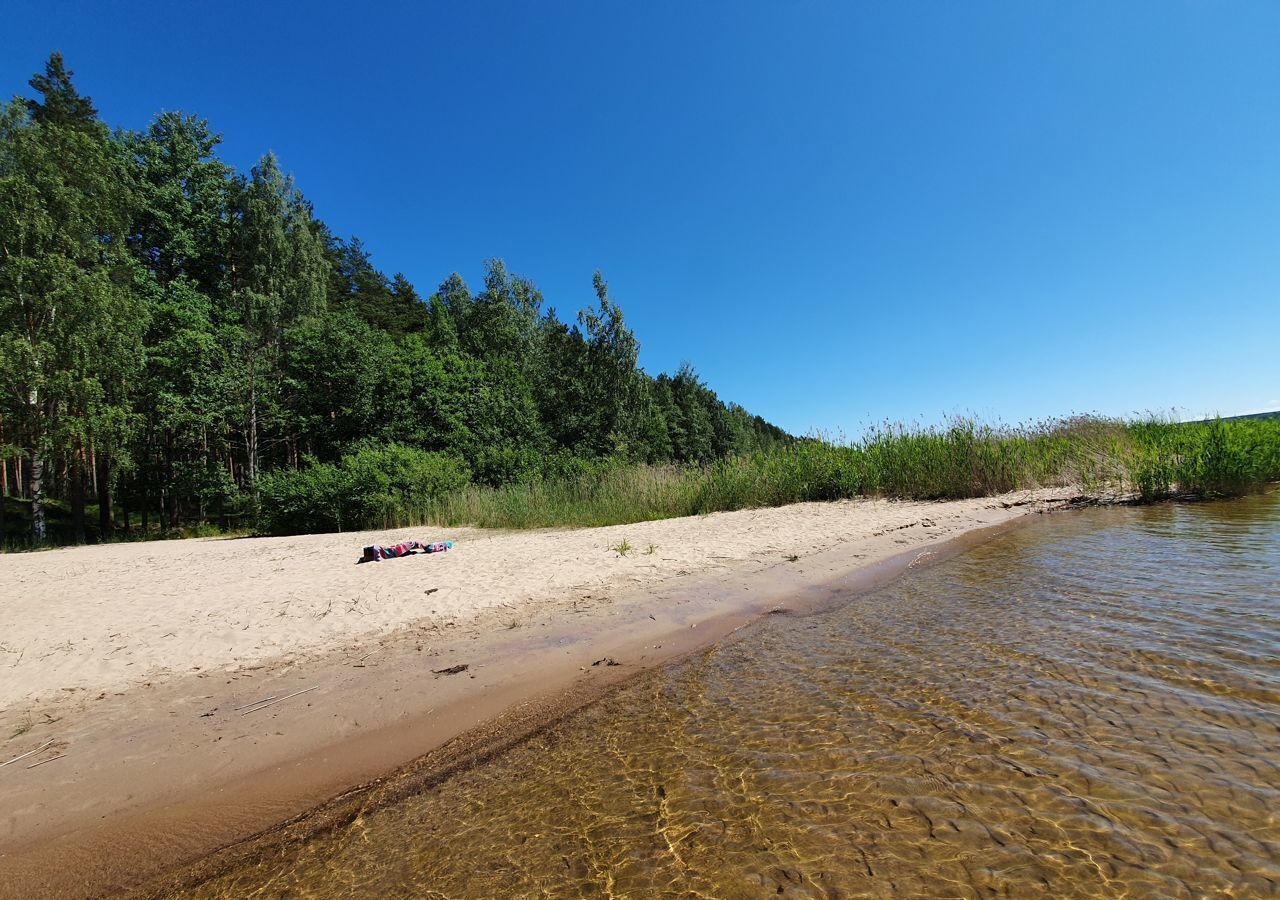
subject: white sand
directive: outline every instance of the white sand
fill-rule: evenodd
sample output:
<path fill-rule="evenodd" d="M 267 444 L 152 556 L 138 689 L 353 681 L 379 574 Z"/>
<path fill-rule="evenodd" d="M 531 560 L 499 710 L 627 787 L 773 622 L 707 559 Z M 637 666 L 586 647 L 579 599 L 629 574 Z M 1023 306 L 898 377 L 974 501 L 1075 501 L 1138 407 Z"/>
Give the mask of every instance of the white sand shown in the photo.
<path fill-rule="evenodd" d="M 898 528 L 930 529 L 931 538 L 984 523 L 984 513 L 1008 507 L 1009 498 L 939 503 L 868 501 L 806 504 L 594 529 L 497 532 L 468 529 L 418 529 L 257 539 L 212 539 L 106 545 L 0 556 L 0 708 L 49 703 L 76 693 L 116 692 L 198 671 L 234 670 L 284 658 L 312 656 L 411 626 L 485 630 L 523 619 L 541 604 L 570 601 L 590 603 L 612 592 L 718 568 L 748 571 Z M 408 538 L 456 541 L 452 551 L 356 566 L 361 546 Z M 624 557 L 611 548 L 626 540 L 633 549 Z M 1018 495 L 1017 500 L 1048 498 L 1052 492 Z"/>

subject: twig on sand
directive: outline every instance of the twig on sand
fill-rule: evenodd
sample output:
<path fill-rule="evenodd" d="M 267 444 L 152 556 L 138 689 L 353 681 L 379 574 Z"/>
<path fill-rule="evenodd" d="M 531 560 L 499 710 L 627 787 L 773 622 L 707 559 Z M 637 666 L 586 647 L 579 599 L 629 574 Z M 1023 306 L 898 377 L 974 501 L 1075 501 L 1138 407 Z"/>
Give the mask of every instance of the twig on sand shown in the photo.
<path fill-rule="evenodd" d="M 13 763 L 33 755 L 45 749 L 54 743 L 56 740 L 49 740 L 43 745 L 0 764 L 0 769 Z"/>
<path fill-rule="evenodd" d="M 259 705 L 242 713 L 242 717 L 275 704 L 309 692 L 317 689 L 321 685 L 317 685 L 312 687 L 295 692 L 291 694 L 280 697 L 263 702 Z"/>
<path fill-rule="evenodd" d="M 239 711 L 276 699 L 278 695 L 272 695 L 270 696 L 248 704 L 234 708 L 234 711 Z"/>
<path fill-rule="evenodd" d="M 27 766 L 26 768 L 29 769 L 63 758 L 68 754 L 60 754 L 60 755 L 48 758 Z"/>

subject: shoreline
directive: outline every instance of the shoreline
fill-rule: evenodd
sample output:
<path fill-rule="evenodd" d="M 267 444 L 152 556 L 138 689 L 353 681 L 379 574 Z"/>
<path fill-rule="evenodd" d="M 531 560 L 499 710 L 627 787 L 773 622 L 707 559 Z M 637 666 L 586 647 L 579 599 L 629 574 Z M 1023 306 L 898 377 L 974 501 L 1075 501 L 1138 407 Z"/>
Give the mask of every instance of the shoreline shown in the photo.
<path fill-rule="evenodd" d="M 492 608 L 476 610 L 475 628 L 404 628 L 378 636 L 378 647 L 357 657 L 350 647 L 334 647 L 313 657 L 215 673 L 226 685 L 208 684 L 210 673 L 184 675 L 63 711 L 25 743 L 59 730 L 66 739 L 65 753 L 15 779 L 0 769 L 0 794 L 9 809 L 0 838 L 0 896 L 91 896 L 120 889 L 155 896 L 357 813 L 388 802 L 491 758 L 646 671 L 672 663 L 733 636 L 782 605 L 790 615 L 816 610 L 886 583 L 914 566 L 944 559 L 1028 519 L 1028 514 L 1080 505 L 1091 500 L 1061 489 L 955 502 L 811 504 L 641 525 L 657 530 L 674 525 L 730 535 L 748 517 L 748 533 L 807 515 L 848 522 L 847 533 L 820 535 L 810 552 L 752 561 L 741 554 L 726 566 L 708 553 L 701 568 L 609 588 L 590 606 L 575 599 L 513 607 L 543 622 L 506 628 Z M 492 540 L 563 540 L 565 532 L 493 535 Z M 643 529 L 638 525 L 585 530 L 590 539 Z M 4 760 L 28 748 L 11 739 L 0 744 Z M 286 698 L 266 709 L 251 702 L 269 696 Z M 313 690 L 290 701 L 285 695 L 314 686 Z M 453 665 L 469 666 L 463 673 L 443 674 Z M 413 558 L 379 565 L 409 567 Z"/>

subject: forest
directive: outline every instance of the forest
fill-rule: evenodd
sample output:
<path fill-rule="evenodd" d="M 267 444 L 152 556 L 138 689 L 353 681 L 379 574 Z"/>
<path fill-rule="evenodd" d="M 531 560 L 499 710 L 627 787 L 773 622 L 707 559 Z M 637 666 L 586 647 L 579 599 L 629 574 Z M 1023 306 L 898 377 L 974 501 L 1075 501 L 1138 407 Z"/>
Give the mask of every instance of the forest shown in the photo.
<path fill-rule="evenodd" d="M 886 423 L 847 443 L 795 437 L 717 396 L 688 365 L 653 378 L 638 366 L 639 344 L 600 271 L 594 274 L 595 303 L 565 322 L 529 279 L 490 259 L 475 292 L 455 273 L 425 296 L 401 274 L 384 275 L 359 239 L 333 234 L 270 152 L 245 174 L 218 159 L 219 136 L 198 116 L 164 111 L 142 132 L 107 128 L 56 52 L 30 81 L 31 94 L 0 107 L 0 548 L 21 549 L 59 544 L 225 532 L 286 534 L 436 523 L 518 527 L 601 525 L 788 503 L 868 497 L 947 499 L 1050 486 L 1075 486 L 1096 496 L 1145 500 L 1236 495 L 1280 480 L 1280 418 L 1179 422 L 1159 416 L 1125 421 L 1083 415 L 1010 428 L 958 418 L 942 426 Z"/>
<path fill-rule="evenodd" d="M 454 273 L 429 293 L 376 268 L 360 239 L 339 237 L 324 223 L 271 152 L 244 174 L 218 159 L 219 135 L 200 116 L 163 111 L 142 131 L 109 128 L 56 52 L 22 95 L 0 108 L 0 492 L 0 531 L 29 546 L 177 532 L 204 525 L 224 529 L 317 530 L 370 524 L 391 494 L 413 507 L 463 487 L 497 490 L 642 464 L 705 465 L 794 443 L 784 431 L 717 397 L 689 365 L 653 378 L 638 366 L 639 344 L 600 272 L 594 274 L 596 303 L 565 322 L 530 280 L 489 259 L 476 291 Z"/>

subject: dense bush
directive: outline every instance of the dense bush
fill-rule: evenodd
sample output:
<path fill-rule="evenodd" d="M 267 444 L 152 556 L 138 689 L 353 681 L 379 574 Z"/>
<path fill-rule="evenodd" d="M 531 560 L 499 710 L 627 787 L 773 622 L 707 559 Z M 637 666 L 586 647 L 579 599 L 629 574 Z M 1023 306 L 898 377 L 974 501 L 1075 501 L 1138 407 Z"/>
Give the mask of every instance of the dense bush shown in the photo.
<path fill-rule="evenodd" d="M 448 455 L 395 445 L 365 447 L 343 457 L 337 465 L 314 462 L 298 470 L 279 471 L 263 477 L 260 486 L 259 530 L 273 534 L 354 530 L 404 525 L 424 519 L 432 501 L 469 483 L 470 473 L 460 461 Z"/>

